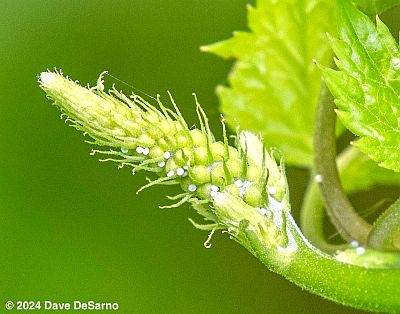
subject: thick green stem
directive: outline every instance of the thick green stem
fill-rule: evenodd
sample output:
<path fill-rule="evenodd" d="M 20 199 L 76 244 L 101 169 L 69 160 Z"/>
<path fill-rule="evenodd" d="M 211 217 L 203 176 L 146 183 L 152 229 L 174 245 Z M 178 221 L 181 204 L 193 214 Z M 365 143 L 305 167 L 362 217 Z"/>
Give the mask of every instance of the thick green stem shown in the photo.
<path fill-rule="evenodd" d="M 374 248 L 390 250 L 400 250 L 400 244 L 399 240 L 400 232 L 400 197 L 396 202 L 391 205 L 375 222 L 371 231 L 368 238 L 368 245 Z"/>
<path fill-rule="evenodd" d="M 317 106 L 314 135 L 315 163 L 316 170 L 319 177 L 319 183 L 329 217 L 343 238 L 348 241 L 356 240 L 361 244 L 366 244 L 369 232 L 372 227 L 356 213 L 342 188 L 336 164 L 336 138 L 335 133 L 336 117 L 335 108 L 332 96 L 327 89 L 325 84 L 322 84 L 319 102 Z"/>
<path fill-rule="evenodd" d="M 328 299 L 346 305 L 361 309 L 372 311 L 398 313 L 400 309 L 400 282 L 399 269 L 391 268 L 385 268 L 375 269 L 342 263 L 335 258 L 322 252 L 310 245 L 301 233 L 290 214 L 286 213 L 287 222 L 286 229 L 297 244 L 297 249 L 292 256 L 282 254 L 278 251 L 274 255 L 270 248 L 266 247 L 248 227 L 245 231 L 247 239 L 243 244 L 259 259 L 268 267 L 304 289 Z M 397 260 L 399 256 L 390 254 Z"/>

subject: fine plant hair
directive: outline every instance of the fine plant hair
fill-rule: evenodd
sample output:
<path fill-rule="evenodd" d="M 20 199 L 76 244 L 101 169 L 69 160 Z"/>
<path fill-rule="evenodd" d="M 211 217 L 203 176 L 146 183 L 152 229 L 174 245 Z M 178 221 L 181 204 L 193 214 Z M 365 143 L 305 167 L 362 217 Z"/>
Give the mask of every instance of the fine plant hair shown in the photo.
<path fill-rule="evenodd" d="M 141 170 L 151 175 L 137 193 L 156 185 L 178 185 L 182 192 L 168 198 L 170 203 L 160 208 L 175 208 L 188 203 L 204 221 L 189 220 L 196 228 L 210 232 L 204 247 L 210 247 L 210 239 L 217 230 L 227 234 L 262 262 L 268 269 L 281 275 L 304 289 L 340 304 L 371 311 L 400 313 L 400 198 L 389 205 L 373 224 L 365 220 L 366 209 L 356 211 L 347 195 L 354 192 L 365 191 L 376 185 L 400 186 L 400 49 L 386 26 L 376 15 L 400 3 L 400 1 L 353 1 L 345 0 L 291 1 L 258 0 L 255 7 L 248 6 L 250 32 L 235 32 L 233 38 L 201 48 L 224 58 L 234 58 L 236 63 L 228 79 L 229 85 L 217 87 L 222 113 L 222 136 L 215 136 L 206 114 L 195 94 L 194 106 L 198 119 L 197 127 L 189 127 L 170 93 L 167 102 L 159 96 L 148 100 L 134 93 L 128 96 L 114 86 L 109 90 L 105 89 L 102 72 L 95 86 L 83 87 L 56 70 L 41 72 L 38 84 L 62 112 L 61 117 L 72 126 L 92 139 L 87 142 L 93 146 L 91 154 L 101 156 L 101 161 L 115 162 L 119 168 L 130 168 L 133 174 Z M 292 218 L 285 164 L 310 170 L 311 178 L 304 196 L 299 223 Z M 333 245 L 324 234 L 323 219 L 325 212 L 343 241 Z M 337 139 L 345 127 L 357 137 L 339 155 L 336 151 Z M 227 127 L 236 132 L 232 138 L 227 135 Z"/>

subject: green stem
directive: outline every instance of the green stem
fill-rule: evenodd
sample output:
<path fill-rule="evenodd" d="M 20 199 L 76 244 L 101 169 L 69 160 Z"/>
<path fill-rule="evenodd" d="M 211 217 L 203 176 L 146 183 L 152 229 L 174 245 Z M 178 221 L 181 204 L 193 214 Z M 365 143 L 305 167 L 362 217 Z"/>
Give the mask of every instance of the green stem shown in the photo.
<path fill-rule="evenodd" d="M 328 243 L 325 239 L 323 228 L 323 220 L 325 213 L 324 206 L 320 191 L 315 176 L 313 175 L 307 188 L 300 213 L 300 224 L 302 232 L 311 243 L 320 249 L 326 252 L 332 253 L 344 249 L 349 246 L 347 244 L 335 245 Z M 337 165 L 340 173 L 345 172 L 347 168 L 359 155 L 359 151 L 350 145 L 337 157 Z"/>
<path fill-rule="evenodd" d="M 299 230 L 289 212 L 285 212 L 287 224 L 285 229 L 293 238 L 298 247 L 291 257 L 279 252 L 272 253 L 270 248 L 265 245 L 249 227 L 242 231 L 246 234 L 246 240 L 240 242 L 268 267 L 275 272 L 282 275 L 304 289 L 328 299 L 339 303 L 361 309 L 382 312 L 391 312 L 395 313 L 400 311 L 400 281 L 399 270 L 394 268 L 385 268 L 374 269 L 342 263 L 335 258 L 322 252 L 309 244 Z M 399 255 L 387 253 L 397 260 Z"/>
<path fill-rule="evenodd" d="M 314 158 L 316 170 L 321 179 L 319 184 L 325 203 L 328 215 L 338 231 L 345 240 L 350 241 L 356 240 L 361 244 L 366 244 L 369 232 L 372 227 L 356 213 L 342 188 L 336 164 L 336 138 L 335 134 L 336 116 L 333 98 L 327 89 L 325 84 L 322 84 L 319 101 L 317 106 L 314 136 L 314 144 L 315 154 Z"/>
<path fill-rule="evenodd" d="M 375 222 L 371 231 L 368 238 L 368 245 L 374 248 L 390 250 L 399 250 L 400 248 L 399 238 L 400 232 L 400 197 L 396 202 L 391 205 Z"/>

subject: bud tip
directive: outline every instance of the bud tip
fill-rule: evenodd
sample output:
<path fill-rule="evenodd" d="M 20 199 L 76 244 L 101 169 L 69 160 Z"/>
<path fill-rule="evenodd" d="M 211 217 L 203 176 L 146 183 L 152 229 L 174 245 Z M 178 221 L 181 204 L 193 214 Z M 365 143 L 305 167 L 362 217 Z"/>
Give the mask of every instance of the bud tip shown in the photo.
<path fill-rule="evenodd" d="M 56 79 L 56 75 L 54 73 L 45 71 L 47 72 L 42 72 L 39 77 L 39 83 L 44 87 L 48 87 L 52 84 L 53 84 Z"/>

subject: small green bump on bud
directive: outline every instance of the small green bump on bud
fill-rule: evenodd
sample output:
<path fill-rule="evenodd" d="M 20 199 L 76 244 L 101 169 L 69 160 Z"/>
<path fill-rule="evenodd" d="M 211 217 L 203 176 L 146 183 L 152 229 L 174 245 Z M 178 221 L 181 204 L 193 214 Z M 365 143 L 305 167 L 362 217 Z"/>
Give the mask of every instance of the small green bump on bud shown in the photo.
<path fill-rule="evenodd" d="M 142 128 L 136 123 L 130 120 L 129 120 L 125 122 L 125 124 L 127 128 L 128 134 L 134 137 L 138 137 L 142 132 Z"/>
<path fill-rule="evenodd" d="M 154 146 L 155 142 L 155 140 L 148 135 L 149 134 L 144 133 L 140 135 L 137 140 L 140 144 L 141 146 L 150 147 Z"/>
<path fill-rule="evenodd" d="M 194 153 L 192 148 L 186 147 L 182 149 L 183 154 L 185 158 L 186 158 L 189 163 L 193 163 L 192 162 L 194 159 Z"/>
<path fill-rule="evenodd" d="M 138 117 L 135 119 L 135 123 L 139 124 L 137 125 L 140 126 L 142 128 L 147 127 L 148 125 L 148 124 L 142 117 Z"/>
<path fill-rule="evenodd" d="M 156 124 L 158 124 L 160 121 L 160 117 L 155 112 L 151 111 L 148 111 L 143 114 L 143 119 L 149 123 Z"/>
<path fill-rule="evenodd" d="M 165 151 L 168 151 L 170 148 L 169 144 L 168 144 L 164 138 L 160 138 L 157 142 L 158 146 Z"/>
<path fill-rule="evenodd" d="M 253 207 L 259 206 L 262 202 L 262 188 L 260 185 L 256 184 L 253 184 L 248 187 L 247 188 L 243 198 L 245 202 L 251 206 L 255 206 Z"/>
<path fill-rule="evenodd" d="M 193 182 L 198 185 L 201 184 L 208 182 L 210 182 L 210 174 L 206 166 L 202 165 L 196 165 L 189 168 L 189 175 Z"/>
<path fill-rule="evenodd" d="M 249 181 L 259 182 L 263 173 L 262 169 L 256 166 L 251 165 L 247 167 L 247 172 L 246 176 Z"/>
<path fill-rule="evenodd" d="M 204 147 L 198 147 L 194 149 L 194 163 L 197 165 L 206 165 L 210 163 L 207 147 L 203 146 Z"/>
<path fill-rule="evenodd" d="M 183 177 L 180 182 L 180 185 L 182 189 L 186 192 L 191 192 L 193 191 L 189 191 L 189 187 L 192 183 L 191 179 L 188 177 Z"/>
<path fill-rule="evenodd" d="M 236 159 L 230 159 L 226 161 L 226 165 L 230 172 L 232 177 L 235 178 L 241 178 L 242 176 L 242 161 L 238 158 L 234 158 Z"/>
<path fill-rule="evenodd" d="M 234 196 L 238 196 L 239 198 L 240 194 L 240 191 L 239 186 L 238 188 L 235 184 L 231 184 L 227 186 L 224 189 L 224 191 Z"/>
<path fill-rule="evenodd" d="M 211 180 L 212 184 L 219 186 L 222 186 L 227 184 L 225 176 L 224 168 L 222 163 L 220 163 L 211 170 Z"/>
<path fill-rule="evenodd" d="M 226 151 L 224 143 L 219 141 L 219 142 L 212 143 L 210 146 L 211 153 L 212 155 L 213 161 L 219 161 L 223 160 L 226 156 Z"/>
<path fill-rule="evenodd" d="M 187 130 L 181 130 L 175 134 L 176 145 L 178 148 L 182 148 L 190 146 L 190 147 L 193 146 L 192 138 L 191 137 Z"/>
<path fill-rule="evenodd" d="M 197 129 L 194 129 L 190 131 L 191 138 L 192 138 L 194 148 L 195 147 L 199 147 L 207 145 L 207 136 L 201 131 Z"/>
<path fill-rule="evenodd" d="M 173 121 L 168 119 L 164 119 L 160 121 L 158 125 L 161 130 L 164 134 L 170 134 L 175 132 L 175 125 Z"/>
<path fill-rule="evenodd" d="M 156 140 L 160 139 L 164 135 L 161 131 L 161 130 L 156 127 L 148 126 L 146 131 L 149 136 Z"/>
<path fill-rule="evenodd" d="M 165 135 L 164 138 L 166 142 L 169 146 L 168 145 L 168 150 L 174 151 L 176 148 L 176 141 L 174 136 L 170 135 Z"/>
<path fill-rule="evenodd" d="M 197 194 L 200 199 L 208 199 L 210 198 L 211 190 L 211 185 L 210 183 L 206 183 L 197 187 Z"/>
<path fill-rule="evenodd" d="M 239 154 L 238 150 L 235 148 L 231 146 L 228 146 L 229 158 L 229 159 L 233 159 L 241 157 L 239 155 Z"/>
<path fill-rule="evenodd" d="M 175 162 L 177 165 L 182 167 L 182 166 L 186 165 L 188 160 L 187 155 L 186 157 L 181 149 L 175 152 L 173 157 Z"/>
<path fill-rule="evenodd" d="M 159 146 L 154 146 L 150 149 L 149 156 L 151 158 L 159 158 L 163 157 L 164 152 L 163 148 L 162 150 Z"/>
<path fill-rule="evenodd" d="M 170 158 L 172 159 L 168 159 L 166 163 L 165 171 L 167 172 L 171 171 L 175 171 L 175 170 L 180 167 L 175 163 L 174 159 Z"/>

